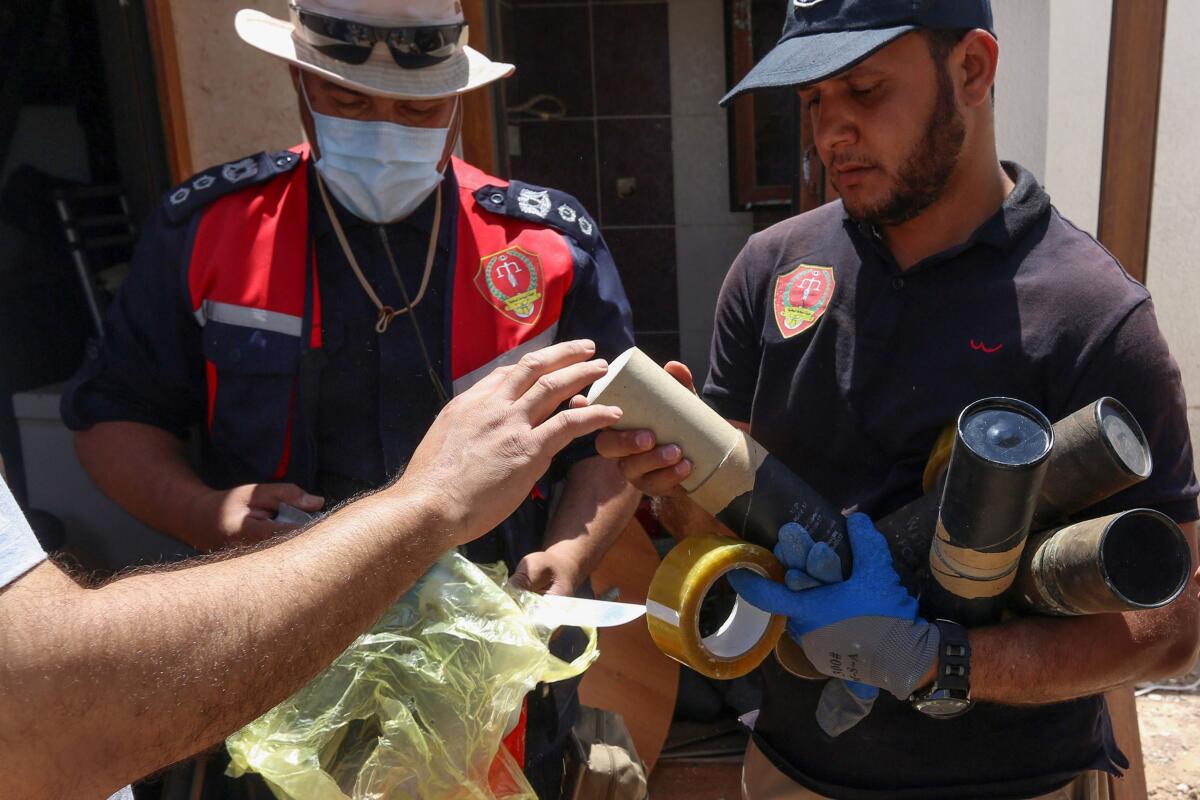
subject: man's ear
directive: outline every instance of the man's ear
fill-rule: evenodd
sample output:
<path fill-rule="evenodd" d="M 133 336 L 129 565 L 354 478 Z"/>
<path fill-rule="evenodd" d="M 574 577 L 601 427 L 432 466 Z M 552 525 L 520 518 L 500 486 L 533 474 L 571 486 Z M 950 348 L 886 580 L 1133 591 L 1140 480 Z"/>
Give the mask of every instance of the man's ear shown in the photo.
<path fill-rule="evenodd" d="M 463 105 L 461 95 L 456 97 L 454 110 L 449 127 L 446 145 L 438 165 L 438 171 L 444 171 L 454 153 L 461 132 L 463 117 Z"/>
<path fill-rule="evenodd" d="M 320 156 L 315 129 L 308 102 L 305 101 L 304 87 L 301 83 L 303 79 L 301 70 L 293 65 L 289 65 L 289 71 L 296 93 L 299 117 L 305 136 L 311 147 L 314 159 Z"/>
<path fill-rule="evenodd" d="M 967 33 L 954 48 L 948 60 L 948 65 L 964 106 L 972 108 L 986 102 L 990 103 L 998 65 L 999 47 L 997 40 L 993 35 L 981 29 L 976 29 Z"/>

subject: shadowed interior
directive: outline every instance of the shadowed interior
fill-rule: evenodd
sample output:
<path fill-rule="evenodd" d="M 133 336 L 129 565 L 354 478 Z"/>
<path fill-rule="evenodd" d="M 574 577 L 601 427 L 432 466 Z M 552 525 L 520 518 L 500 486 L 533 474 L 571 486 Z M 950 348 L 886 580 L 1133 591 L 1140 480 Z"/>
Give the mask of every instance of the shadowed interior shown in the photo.
<path fill-rule="evenodd" d="M 1105 535 L 1101 550 L 1104 568 L 1110 584 L 1124 598 L 1144 606 L 1155 606 L 1165 604 L 1176 596 L 1186 580 L 1190 565 L 1190 554 L 1186 540 L 1178 528 L 1166 518 L 1154 513 L 1146 512 L 1126 515 L 1112 524 Z"/>

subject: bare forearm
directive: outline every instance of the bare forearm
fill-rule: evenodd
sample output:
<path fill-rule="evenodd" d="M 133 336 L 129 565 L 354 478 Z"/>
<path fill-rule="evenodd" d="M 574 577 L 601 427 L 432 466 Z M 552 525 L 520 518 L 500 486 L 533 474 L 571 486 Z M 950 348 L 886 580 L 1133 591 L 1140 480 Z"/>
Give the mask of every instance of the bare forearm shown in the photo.
<path fill-rule="evenodd" d="M 732 535 L 731 531 L 713 516 L 699 506 L 686 495 L 681 492 L 678 496 L 657 497 L 652 500 L 654 513 L 660 523 L 673 538 L 680 540 L 688 536 L 701 534 Z"/>
<path fill-rule="evenodd" d="M 607 365 L 593 359 L 594 343 L 574 340 L 525 355 L 516 365 L 498 369 L 444 407 L 417 448 L 401 481 L 342 509 L 293 538 L 223 561 L 197 564 L 172 572 L 129 576 L 97 591 L 80 588 L 52 564 L 42 564 L 0 591 L 0 797 L 104 797 L 124 783 L 214 743 L 300 687 L 364 630 L 447 549 L 470 541 L 508 517 L 557 453 L 570 442 L 619 421 L 620 409 L 599 405 L 554 412 L 567 400 L 603 376 Z M 494 454 L 481 465 L 479 452 Z"/>
<path fill-rule="evenodd" d="M 1195 599 L 1181 598 L 1170 616 L 1151 612 L 1100 615 L 1067 619 L 1029 618 L 971 631 L 972 661 L 972 693 L 979 700 L 1010 704 L 1040 704 L 1058 702 L 1094 694 L 1141 680 L 1165 677 L 1186 671 L 1195 653 L 1185 626 L 1196 627 L 1198 618 Z"/>
<path fill-rule="evenodd" d="M 202 482 L 186 459 L 183 443 L 170 433 L 154 426 L 132 422 L 103 422 L 75 435 L 75 447 L 80 461 L 95 483 L 106 496 L 149 527 L 167 534 L 198 549 L 207 550 L 210 543 L 195 523 L 196 515 L 191 512 L 212 490 Z"/>
<path fill-rule="evenodd" d="M 977 699 L 1010 704 L 1038 704 L 1062 701 L 1093 694 L 1138 681 L 1166 677 L 1186 672 L 1195 662 L 1200 644 L 1200 576 L 1195 576 L 1176 601 L 1163 609 L 1070 618 L 1025 618 L 969 632 L 972 649 L 972 692 Z M 1182 527 L 1193 548 L 1193 571 L 1196 565 L 1195 522 Z"/>
<path fill-rule="evenodd" d="M 8 591 L 1 615 L 22 619 L 21 638 L 3 636 L 17 625 L 0 625 L 0 696 L 7 698 L 0 719 L 0 788 L 12 786 L 12 796 L 98 796 L 116 789 L 132 775 L 143 775 L 211 745 L 293 693 L 328 664 L 426 570 L 443 550 L 445 523 L 417 498 L 377 496 L 345 508 L 299 536 L 254 553 L 177 572 L 131 576 L 98 590 L 58 587 L 56 592 L 25 580 Z M 70 581 L 50 565 L 42 565 L 38 581 Z M 87 781 L 86 785 L 45 785 L 46 781 Z"/>
<path fill-rule="evenodd" d="M 544 550 L 563 553 L 576 568 L 575 585 L 588 577 L 633 516 L 641 495 L 621 477 L 614 462 L 596 456 L 577 463 L 571 469 L 561 498 L 543 540 Z"/>

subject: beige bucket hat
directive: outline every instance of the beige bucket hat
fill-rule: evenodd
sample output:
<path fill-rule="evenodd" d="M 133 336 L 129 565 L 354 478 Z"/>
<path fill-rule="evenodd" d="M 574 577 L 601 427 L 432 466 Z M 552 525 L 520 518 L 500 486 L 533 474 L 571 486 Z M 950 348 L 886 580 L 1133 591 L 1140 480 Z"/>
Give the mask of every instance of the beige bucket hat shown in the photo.
<path fill-rule="evenodd" d="M 513 65 L 493 61 L 467 45 L 465 18 L 459 0 L 297 0 L 290 5 L 290 20 L 281 20 L 254 9 L 242 9 L 235 17 L 235 29 L 243 41 L 267 53 L 334 82 L 364 93 L 404 99 L 424 99 L 454 96 L 483 86 L 510 75 L 515 69 Z M 327 39 L 301 23 L 302 13 L 380 28 L 426 28 L 464 24 L 463 31 L 458 43 L 447 46 L 448 58 L 424 66 L 405 68 L 399 65 L 385 42 L 376 42 L 366 60 L 360 64 L 349 63 L 321 52 L 322 45 L 337 44 L 337 40 Z"/>

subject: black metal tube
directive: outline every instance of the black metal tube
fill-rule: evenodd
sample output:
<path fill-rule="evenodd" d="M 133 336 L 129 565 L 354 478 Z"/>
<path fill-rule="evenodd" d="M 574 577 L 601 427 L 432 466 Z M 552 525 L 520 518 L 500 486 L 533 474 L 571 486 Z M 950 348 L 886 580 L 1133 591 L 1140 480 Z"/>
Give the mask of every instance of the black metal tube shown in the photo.
<path fill-rule="evenodd" d="M 876 522 L 876 526 L 888 542 L 895 566 L 905 586 L 915 595 L 920 593 L 923 579 L 928 574 L 929 556 L 933 535 L 937 520 L 940 495 L 940 491 L 924 495 Z"/>
<path fill-rule="evenodd" d="M 1033 531 L 1060 525 L 1073 515 L 1149 477 L 1152 466 L 1150 450 L 1142 428 L 1124 406 L 1111 397 L 1103 397 L 1054 424 L 1054 442 L 1031 527 Z M 939 487 L 937 492 L 923 496 L 877 522 L 877 527 L 888 540 L 897 564 L 920 576 L 928 569 L 926 556 L 931 545 L 938 512 Z"/>
<path fill-rule="evenodd" d="M 1004 594 L 1013 581 L 1041 488 L 1054 440 L 1052 425 L 1034 406 L 1009 398 L 988 398 L 969 405 L 960 415 L 929 558 L 931 580 L 921 602 L 930 612 L 970 625 L 986 622 L 997 616 L 1004 603 Z"/>
<path fill-rule="evenodd" d="M 1032 613 L 1063 616 L 1127 611 L 1161 607 L 1175 600 L 1186 586 L 1191 570 L 1191 555 L 1187 540 L 1177 524 L 1162 513 L 1148 509 L 1135 509 L 1030 536 L 1012 595 L 1018 607 Z"/>
<path fill-rule="evenodd" d="M 824 541 L 837 553 L 842 563 L 843 577 L 850 577 L 851 557 L 844 515 L 785 465 L 773 456 L 767 455 L 755 472 L 753 488 L 735 498 L 714 516 L 741 538 L 770 550 L 777 543 L 779 528 L 790 521 L 803 525 L 815 541 Z"/>

